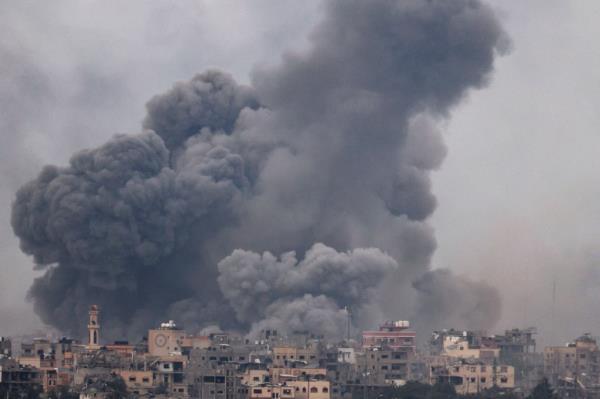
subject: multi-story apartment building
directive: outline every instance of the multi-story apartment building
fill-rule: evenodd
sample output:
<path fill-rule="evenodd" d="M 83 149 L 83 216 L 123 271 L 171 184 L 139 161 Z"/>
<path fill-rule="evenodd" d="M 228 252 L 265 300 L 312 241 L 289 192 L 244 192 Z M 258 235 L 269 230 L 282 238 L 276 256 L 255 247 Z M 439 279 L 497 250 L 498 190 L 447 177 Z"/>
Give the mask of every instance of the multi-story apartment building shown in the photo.
<path fill-rule="evenodd" d="M 378 331 L 364 331 L 362 334 L 362 343 L 363 349 L 383 348 L 383 347 L 401 351 L 412 352 L 416 352 L 416 332 L 409 330 L 410 324 L 408 321 L 387 321 L 381 324 Z"/>
<path fill-rule="evenodd" d="M 549 379 L 551 383 L 557 385 L 560 379 L 569 378 L 574 379 L 586 385 L 595 385 L 600 384 L 600 352 L 596 340 L 587 334 L 576 339 L 575 342 L 562 346 L 553 346 L 544 348 L 544 373 Z"/>
<path fill-rule="evenodd" d="M 286 367 L 294 363 L 306 363 L 306 364 L 318 362 L 319 349 L 317 345 L 310 345 L 305 347 L 285 346 L 278 346 L 273 349 L 273 365 L 279 367 Z"/>
<path fill-rule="evenodd" d="M 487 364 L 480 362 L 459 362 L 445 366 L 441 366 L 432 370 L 430 383 L 441 382 L 449 383 L 453 385 L 458 393 L 462 395 L 471 394 L 475 394 L 487 389 L 494 387 L 502 389 L 515 389 L 515 378 L 514 367 L 506 365 L 496 366 Z"/>

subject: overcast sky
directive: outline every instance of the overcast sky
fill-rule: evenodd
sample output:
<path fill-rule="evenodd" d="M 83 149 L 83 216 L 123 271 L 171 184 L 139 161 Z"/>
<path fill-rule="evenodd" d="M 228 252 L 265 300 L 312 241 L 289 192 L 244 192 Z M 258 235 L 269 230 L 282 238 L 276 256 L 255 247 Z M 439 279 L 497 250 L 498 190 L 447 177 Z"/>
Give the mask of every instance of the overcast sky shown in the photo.
<path fill-rule="evenodd" d="M 584 332 L 600 333 L 600 293 L 600 269 L 598 265 L 600 226 L 599 152 L 600 148 L 600 48 L 596 43 L 600 33 L 600 3 L 596 1 L 532 0 L 495 0 L 494 4 L 512 39 L 512 52 L 499 60 L 490 87 L 474 93 L 455 110 L 445 129 L 448 156 L 433 181 L 439 205 L 432 219 L 439 245 L 433 264 L 488 282 L 502 290 L 503 314 L 496 330 L 537 325 L 546 342 L 560 343 Z M 16 189 L 35 175 L 44 163 L 65 164 L 73 151 L 102 143 L 115 133 L 138 132 L 147 99 L 172 85 L 212 66 L 232 72 L 238 81 L 248 82 L 251 69 L 258 64 L 275 63 L 283 51 L 305 47 L 307 34 L 321 15 L 318 1 L 178 1 L 160 2 L 99 0 L 78 2 L 0 2 L 0 309 L 0 334 L 14 334 L 40 325 L 24 297 L 35 274 L 31 260 L 21 254 L 10 227 L 10 204 Z"/>

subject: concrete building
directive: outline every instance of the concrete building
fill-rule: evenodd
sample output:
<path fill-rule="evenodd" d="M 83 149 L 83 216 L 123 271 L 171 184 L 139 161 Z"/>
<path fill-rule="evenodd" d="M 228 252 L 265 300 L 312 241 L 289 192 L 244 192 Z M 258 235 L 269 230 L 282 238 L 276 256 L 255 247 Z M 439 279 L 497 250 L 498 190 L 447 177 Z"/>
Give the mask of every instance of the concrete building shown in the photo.
<path fill-rule="evenodd" d="M 416 332 L 409 330 L 410 325 L 408 321 L 387 321 L 381 324 L 378 331 L 364 331 L 362 334 L 362 343 L 363 349 L 382 348 L 388 348 L 394 350 L 409 351 L 415 353 L 416 351 Z"/>
<path fill-rule="evenodd" d="M 249 388 L 246 398 L 250 399 L 295 399 L 295 392 L 293 387 L 273 384 L 264 383 L 266 384 L 257 385 Z"/>
<path fill-rule="evenodd" d="M 8 359 L 0 359 L 0 385 L 10 391 L 18 392 L 34 385 L 41 385 L 41 378 L 39 370 L 33 367 L 20 365 L 19 363 L 12 359 Z"/>
<path fill-rule="evenodd" d="M 471 345 L 468 340 L 462 337 L 450 336 L 446 336 L 443 341 L 443 345 L 441 354 L 444 355 L 455 358 L 466 359 L 478 359 L 491 364 L 500 357 L 500 349 L 495 345 L 493 343 L 489 345 L 482 344 L 476 345 Z"/>
<path fill-rule="evenodd" d="M 302 362 L 306 364 L 317 363 L 319 351 L 317 345 L 310 345 L 305 347 L 285 346 L 278 346 L 273 349 L 273 365 L 279 367 L 286 367 L 294 363 L 298 363 Z"/>
<path fill-rule="evenodd" d="M 294 368 L 272 367 L 269 370 L 270 381 L 276 384 L 282 384 L 290 381 L 310 379 L 315 380 L 324 380 L 327 376 L 327 371 L 323 368 L 312 368 L 308 367 L 304 368 Z"/>
<path fill-rule="evenodd" d="M 151 370 L 115 370 L 114 372 L 122 378 L 126 385 L 129 392 L 135 395 L 147 395 L 155 390 L 156 385 L 156 381 L 155 373 Z"/>
<path fill-rule="evenodd" d="M 331 392 L 331 385 L 329 381 L 325 380 L 318 380 L 309 379 L 305 380 L 300 380 L 290 381 L 285 384 L 294 389 L 294 399 L 330 399 Z"/>
<path fill-rule="evenodd" d="M 356 353 L 354 348 L 350 347 L 338 347 L 337 350 L 338 355 L 337 358 L 337 362 L 339 363 L 343 363 L 356 364 Z"/>
<path fill-rule="evenodd" d="M 187 366 L 188 358 L 182 355 L 169 355 L 160 357 L 159 360 L 154 363 L 155 367 L 155 381 L 157 385 L 162 385 L 172 397 L 184 397 L 188 395 L 189 388 L 185 378 L 185 370 Z"/>
<path fill-rule="evenodd" d="M 458 393 L 462 395 L 475 394 L 487 389 L 494 387 L 502 389 L 515 389 L 515 378 L 514 367 L 506 365 L 495 366 L 479 362 L 475 363 L 460 362 L 445 366 L 432 370 L 432 379 L 431 383 L 440 382 L 449 383 L 453 385 Z"/>
<path fill-rule="evenodd" d="M 246 345 L 237 345 L 233 346 L 228 344 L 220 344 L 218 345 L 212 345 L 207 348 L 199 349 L 193 349 L 189 354 L 189 358 L 195 367 L 216 368 L 221 365 L 229 363 L 238 364 L 243 364 L 251 361 L 252 346 Z"/>
<path fill-rule="evenodd" d="M 378 348 L 367 349 L 362 353 L 357 354 L 357 369 L 360 380 L 370 385 L 400 384 L 413 379 L 414 370 L 413 369 L 416 359 L 415 353 L 410 349 L 397 347 L 397 349 L 376 349 Z"/>
<path fill-rule="evenodd" d="M 536 353 L 536 341 L 534 337 L 537 332 L 535 328 L 531 328 L 506 330 L 503 335 L 494 335 L 493 340 L 500 351 L 499 356 L 499 362 L 502 364 L 507 364 L 515 367 L 515 377 L 516 385 L 521 387 L 526 391 L 532 389 L 543 377 L 543 358 L 542 354 Z"/>
<path fill-rule="evenodd" d="M 183 344 L 187 334 L 182 329 L 177 327 L 176 323 L 172 320 L 165 323 L 162 323 L 158 329 L 151 329 L 148 333 L 148 351 L 151 356 L 166 356 L 172 353 L 181 353 Z"/>
<path fill-rule="evenodd" d="M 242 385 L 249 386 L 253 386 L 267 384 L 271 382 L 271 375 L 269 370 L 265 369 L 247 369 L 244 373 L 240 375 L 240 381 Z"/>
<path fill-rule="evenodd" d="M 238 369 L 236 365 L 232 364 L 226 364 L 215 368 L 190 366 L 186 371 L 186 380 L 190 387 L 190 396 L 195 398 L 206 399 L 239 399 L 246 398 L 249 392 L 248 387 L 251 386 L 242 383 L 243 377 L 238 376 Z M 247 381 L 252 380 L 252 385 L 264 384 L 263 374 L 248 374 Z M 261 381 L 254 381 L 258 379 Z"/>
<path fill-rule="evenodd" d="M 589 386 L 600 384 L 600 352 L 596 340 L 587 333 L 574 341 L 564 346 L 553 346 L 544 348 L 544 373 L 553 385 L 558 385 L 560 379 L 572 379 L 584 385 Z"/>

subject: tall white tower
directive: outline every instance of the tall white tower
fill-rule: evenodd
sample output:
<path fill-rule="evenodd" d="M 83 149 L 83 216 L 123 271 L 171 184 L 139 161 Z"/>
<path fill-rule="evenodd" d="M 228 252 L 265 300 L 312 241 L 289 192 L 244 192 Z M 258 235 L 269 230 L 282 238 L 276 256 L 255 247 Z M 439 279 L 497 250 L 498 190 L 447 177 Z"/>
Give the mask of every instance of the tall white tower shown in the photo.
<path fill-rule="evenodd" d="M 100 349 L 100 330 L 99 315 L 100 311 L 98 305 L 92 305 L 89 311 L 88 334 L 88 348 L 93 349 Z"/>

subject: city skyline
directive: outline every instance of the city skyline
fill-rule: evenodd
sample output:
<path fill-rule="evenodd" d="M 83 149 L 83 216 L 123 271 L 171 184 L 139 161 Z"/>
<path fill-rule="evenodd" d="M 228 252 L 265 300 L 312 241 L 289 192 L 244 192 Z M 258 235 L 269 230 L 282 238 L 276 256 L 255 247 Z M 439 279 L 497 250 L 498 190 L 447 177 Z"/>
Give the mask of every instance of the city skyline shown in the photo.
<path fill-rule="evenodd" d="M 456 274 L 496 287 L 503 305 L 497 321 L 490 329 L 537 326 L 551 344 L 558 344 L 584 332 L 600 331 L 600 323 L 593 316 L 598 303 L 594 240 L 597 235 L 595 177 L 597 139 L 592 134 L 598 123 L 592 107 L 598 97 L 593 71 L 599 56 L 583 38 L 592 36 L 598 6 L 588 1 L 577 5 L 554 2 L 510 3 L 490 2 L 510 40 L 510 50 L 497 59 L 488 87 L 472 92 L 451 113 L 451 118 L 442 124 L 446 158 L 432 176 L 437 208 L 425 222 L 434 228 L 438 247 L 433 253 L 432 269 L 447 268 Z M 187 9 L 185 4 L 167 8 L 131 4 L 119 18 L 113 5 L 95 6 L 99 22 L 89 21 L 86 7 L 70 7 L 65 4 L 46 10 L 4 4 L 7 36 L 16 38 L 15 42 L 1 44 L 7 70 L 0 89 L 7 105 L 2 127 L 6 141 L 2 154 L 4 176 L 2 181 L 3 225 L 8 226 L 10 204 L 18 187 L 34 177 L 43 164 L 66 165 L 72 152 L 101 145 L 116 132 L 133 133 L 139 131 L 145 102 L 157 93 L 164 93 L 176 81 L 187 81 L 210 66 L 229 70 L 240 84 L 250 84 L 250 71 L 256 64 L 277 64 L 281 54 L 290 49 L 303 51 L 309 47 L 307 36 L 323 15 L 318 4 L 301 6 L 286 2 L 274 8 L 262 2 L 259 6 L 204 5 Z M 13 335 L 42 325 L 23 298 L 34 276 L 31 259 L 22 255 L 9 227 L 2 232 L 2 297 L 0 334 Z M 234 16 L 240 21 L 238 33 L 227 39 L 218 21 Z M 149 64 L 128 70 L 138 47 L 147 50 L 140 58 Z M 193 55 L 193 40 L 202 40 L 205 50 Z M 42 27 L 34 27 L 47 11 L 52 15 Z M 162 18 L 167 22 L 160 33 L 151 28 Z M 273 251 L 275 257 L 292 248 Z M 81 33 L 70 38 L 66 30 Z M 467 325 L 452 325 L 457 328 L 472 328 Z M 106 56 L 114 49 L 116 57 Z M 305 255 L 298 252 L 298 263 Z M 42 31 L 52 32 L 46 39 Z"/>

